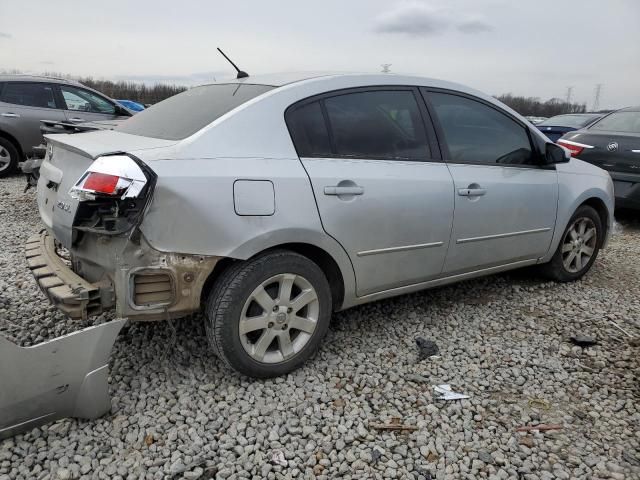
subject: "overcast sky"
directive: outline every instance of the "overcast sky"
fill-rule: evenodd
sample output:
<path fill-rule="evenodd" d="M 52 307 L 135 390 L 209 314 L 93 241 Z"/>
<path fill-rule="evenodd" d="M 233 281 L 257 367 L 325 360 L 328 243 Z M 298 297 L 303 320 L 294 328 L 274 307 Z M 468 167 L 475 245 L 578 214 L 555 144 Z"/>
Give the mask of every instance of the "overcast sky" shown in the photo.
<path fill-rule="evenodd" d="M 80 0 L 0 0 L 0 69 L 17 69 L 34 72 L 51 71 L 102 78 L 176 82 L 193 85 L 232 74 L 229 65 L 214 51 L 216 46 L 223 48 L 240 67 L 251 74 L 287 71 L 330 70 L 376 72 L 382 63 L 390 63 L 392 72 L 416 74 L 460 82 L 492 94 L 510 93 L 543 98 L 566 98 L 568 86 L 573 86 L 572 99 L 592 106 L 596 84 L 603 84 L 600 103 L 601 109 L 640 104 L 640 0 L 409 0 L 283 0 L 272 2 L 257 0 L 216 1 L 114 0 L 103 2 Z"/>

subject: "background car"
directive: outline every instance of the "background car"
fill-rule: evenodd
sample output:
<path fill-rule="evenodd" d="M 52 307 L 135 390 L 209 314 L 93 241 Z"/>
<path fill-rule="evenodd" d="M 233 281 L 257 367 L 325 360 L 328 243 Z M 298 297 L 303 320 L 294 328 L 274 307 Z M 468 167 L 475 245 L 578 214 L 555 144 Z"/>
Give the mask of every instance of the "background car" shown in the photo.
<path fill-rule="evenodd" d="M 28 241 L 27 257 L 41 288 L 62 311 L 78 319 L 115 307 L 117 316 L 134 321 L 179 318 L 204 308 L 208 341 L 222 361 L 248 376 L 269 377 L 287 373 L 311 357 L 320 345 L 332 312 L 391 296 L 520 267 L 538 265 L 555 281 L 573 281 L 587 273 L 607 237 L 612 222 L 613 182 L 603 170 L 575 159 L 510 109 L 493 98 L 457 84 L 420 77 L 340 74 L 308 77 L 280 75 L 247 78 L 192 88 L 132 117 L 116 128 L 71 135 L 50 135 L 37 192 L 40 215 L 47 230 Z M 69 249 L 72 266 L 61 266 L 55 248 L 59 244 Z"/>
<path fill-rule="evenodd" d="M 531 116 L 525 116 L 525 118 L 533 124 L 536 125 L 547 119 L 547 117 Z"/>
<path fill-rule="evenodd" d="M 119 104 L 127 108 L 132 111 L 138 112 L 144 110 L 145 106 L 137 102 L 131 100 L 119 99 L 117 100 L 116 100 Z"/>
<path fill-rule="evenodd" d="M 13 171 L 21 160 L 26 160 L 28 156 L 37 155 L 36 147 L 43 143 L 40 127 L 42 120 L 77 123 L 106 120 L 131 116 L 134 112 L 98 92 L 72 80 L 47 77 L 23 75 L 0 75 L 0 177 L 4 177 Z"/>
<path fill-rule="evenodd" d="M 614 183 L 616 208 L 627 208 L 640 210 L 640 106 L 626 108 L 613 112 L 584 128 L 564 135 L 557 143 L 570 150 L 572 155 L 608 171 Z"/>
<path fill-rule="evenodd" d="M 585 127 L 603 116 L 603 114 L 595 113 L 585 113 L 583 114 L 570 114 L 558 115 L 547 119 L 539 123 L 535 124 L 537 128 L 547 136 L 551 140 L 555 142 L 566 133 Z"/>

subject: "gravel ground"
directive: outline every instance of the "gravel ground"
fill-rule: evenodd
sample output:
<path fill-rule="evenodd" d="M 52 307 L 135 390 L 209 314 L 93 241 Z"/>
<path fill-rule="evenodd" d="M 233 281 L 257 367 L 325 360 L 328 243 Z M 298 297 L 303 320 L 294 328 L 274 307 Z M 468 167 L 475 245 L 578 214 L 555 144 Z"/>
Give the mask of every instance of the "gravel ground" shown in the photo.
<path fill-rule="evenodd" d="M 562 286 L 533 278 L 526 272 L 495 276 L 359 307 L 336 315 L 322 351 L 305 367 L 284 378 L 267 381 L 248 380 L 224 368 L 208 350 L 200 316 L 177 322 L 176 342 L 167 323 L 135 324 L 124 330 L 113 348 L 111 374 L 112 413 L 96 421 L 62 420 L 0 443 L 0 480 L 42 478 L 366 478 L 623 479 L 640 478 L 640 387 L 637 379 L 640 349 L 612 323 L 640 337 L 640 222 L 629 215 L 584 281 Z M 81 327 L 53 310 L 36 287 L 23 258 L 23 241 L 40 226 L 33 191 L 22 193 L 22 177 L 0 180 L 0 332 L 25 346 Z M 469 400 L 444 402 L 434 399 L 433 384 L 450 383 L 454 390 L 471 395 Z M 414 339 L 419 336 L 436 341 L 441 358 L 419 361 Z M 369 423 L 392 422 L 394 417 L 418 430 L 404 433 L 377 431 Z M 562 424 L 561 431 L 518 433 L 515 428 L 536 423 Z M 597 337 L 599 345 L 584 349 L 569 344 L 568 337 L 579 333 Z"/>

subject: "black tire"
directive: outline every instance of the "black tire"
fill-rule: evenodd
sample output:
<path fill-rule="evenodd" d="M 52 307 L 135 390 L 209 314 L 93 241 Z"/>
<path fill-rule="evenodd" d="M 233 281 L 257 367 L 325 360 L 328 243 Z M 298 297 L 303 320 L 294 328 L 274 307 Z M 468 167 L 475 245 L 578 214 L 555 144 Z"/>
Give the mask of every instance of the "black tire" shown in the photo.
<path fill-rule="evenodd" d="M 604 232 L 602 224 L 602 220 L 596 210 L 591 207 L 586 205 L 581 205 L 576 211 L 566 226 L 556 251 L 550 262 L 541 266 L 541 272 L 549 278 L 558 282 L 571 282 L 579 279 L 589 271 L 596 259 L 603 239 Z M 576 271 L 570 271 L 565 264 L 563 256 L 563 247 L 569 237 L 569 233 L 573 225 L 581 219 L 587 219 L 592 222 L 596 230 L 595 241 L 593 247 L 593 253 L 587 262 L 580 268 Z"/>
<path fill-rule="evenodd" d="M 284 375 L 298 368 L 314 355 L 327 331 L 330 322 L 332 302 L 329 284 L 324 274 L 317 264 L 302 255 L 284 250 L 267 253 L 250 260 L 232 265 L 216 280 L 205 304 L 205 324 L 209 344 L 220 359 L 230 367 L 247 376 L 258 378 L 269 378 Z M 255 289 L 277 275 L 291 274 L 309 283 L 316 295 L 317 303 L 313 303 L 317 309 L 315 328 L 299 351 L 287 359 L 272 364 L 258 361 L 244 349 L 248 338 L 241 339 L 239 326 L 246 304 L 251 307 L 260 306 L 247 303 Z M 269 345 L 277 347 L 281 339 L 277 338 Z M 292 329 L 293 335 L 302 333 Z M 267 329 L 259 331 L 267 334 Z M 266 308 L 261 315 L 267 313 Z M 288 327 L 284 324 L 283 329 Z"/>
<path fill-rule="evenodd" d="M 0 156 L 4 157 L 0 159 L 0 178 L 3 178 L 16 171 L 19 160 L 19 152 L 15 145 L 9 140 L 0 136 Z"/>

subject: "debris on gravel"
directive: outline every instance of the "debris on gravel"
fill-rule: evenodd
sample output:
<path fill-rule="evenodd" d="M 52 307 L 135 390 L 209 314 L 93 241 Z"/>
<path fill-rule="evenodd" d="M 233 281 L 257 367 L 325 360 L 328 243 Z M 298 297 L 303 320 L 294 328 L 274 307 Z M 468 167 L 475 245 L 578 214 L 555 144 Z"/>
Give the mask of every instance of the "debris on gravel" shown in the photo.
<path fill-rule="evenodd" d="M 110 379 L 113 411 L 97 421 L 61 420 L 0 442 L 0 479 L 184 478 L 453 479 L 545 479 L 640 478 L 640 395 L 638 350 L 613 322 L 638 339 L 640 329 L 640 221 L 627 217 L 589 274 L 577 283 L 557 284 L 541 280 L 528 271 L 485 278 L 366 305 L 336 314 L 319 354 L 299 370 L 281 378 L 255 382 L 226 369 L 208 349 L 201 316 L 175 321 L 176 335 L 167 323 L 134 323 L 122 332 L 113 348 Z M 24 261 L 23 246 L 27 237 L 41 228 L 33 190 L 23 193 L 24 178 L 16 176 L 0 180 L 0 333 L 26 346 L 84 327 L 59 315 L 38 290 Z M 415 337 L 438 339 L 439 358 L 426 362 L 416 362 Z M 432 385 L 448 384 L 471 398 L 449 402 L 436 402 Z M 389 425 L 396 417 L 417 430 L 389 431 L 369 428 L 370 421 Z M 584 349 L 567 341 L 579 331 L 598 339 L 598 344 Z M 516 432 L 518 426 L 562 425 L 560 430 Z M 89 320 L 91 324 L 110 320 L 105 316 Z"/>

